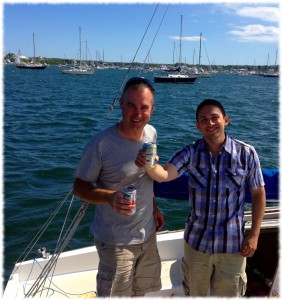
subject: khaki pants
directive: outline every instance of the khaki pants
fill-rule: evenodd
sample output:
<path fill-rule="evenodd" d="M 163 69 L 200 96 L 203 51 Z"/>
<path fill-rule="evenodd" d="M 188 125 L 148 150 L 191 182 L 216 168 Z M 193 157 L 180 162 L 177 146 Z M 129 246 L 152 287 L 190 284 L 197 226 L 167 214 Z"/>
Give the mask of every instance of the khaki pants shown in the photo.
<path fill-rule="evenodd" d="M 142 244 L 117 246 L 105 244 L 96 239 L 96 247 L 98 251 L 100 261 L 99 264 L 97 278 L 97 297 L 122 297 L 141 296 L 152 291 L 157 291 L 161 289 L 161 281 L 160 277 L 161 273 L 161 264 L 156 242 L 156 233 L 150 236 L 146 242 Z"/>
<path fill-rule="evenodd" d="M 234 297 L 243 296 L 246 290 L 247 278 L 245 270 L 246 266 L 246 259 L 239 253 L 223 253 L 209 254 L 209 252 L 204 253 L 194 250 L 184 239 L 184 257 L 182 261 L 182 272 L 184 279 L 183 285 L 185 294 L 191 296 L 207 296 L 210 288 L 210 296 L 217 296 Z"/>

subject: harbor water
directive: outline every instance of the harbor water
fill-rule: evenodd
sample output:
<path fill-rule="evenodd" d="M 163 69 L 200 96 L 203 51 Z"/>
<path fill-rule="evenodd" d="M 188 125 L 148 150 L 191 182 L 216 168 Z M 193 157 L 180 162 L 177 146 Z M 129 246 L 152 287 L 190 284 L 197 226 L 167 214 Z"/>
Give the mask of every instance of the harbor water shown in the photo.
<path fill-rule="evenodd" d="M 13 65 L 5 65 L 4 70 L 4 114 L 3 142 L 4 146 L 3 165 L 4 169 L 3 218 L 4 239 L 3 260 L 3 278 L 5 284 L 13 268 L 14 264 L 32 240 L 61 202 L 72 189 L 73 175 L 85 145 L 93 134 L 119 121 L 120 113 L 119 104 L 117 99 L 113 112 L 109 111 L 127 71 L 118 69 L 97 70 L 93 75 L 81 76 L 62 74 L 57 66 L 51 66 L 43 70 L 32 70 L 18 69 Z M 279 78 L 269 78 L 255 75 L 239 76 L 232 74 L 218 73 L 209 78 L 198 78 L 194 84 L 156 84 L 155 107 L 150 123 L 157 129 L 158 135 L 157 145 L 161 163 L 165 163 L 176 150 L 199 138 L 200 134 L 195 125 L 195 113 L 197 105 L 205 98 L 215 98 L 222 102 L 231 121 L 226 130 L 231 136 L 254 146 L 259 154 L 262 169 L 275 169 L 279 167 L 278 151 L 279 137 Z M 157 198 L 158 204 L 165 217 L 165 230 L 182 229 L 186 220 L 189 208 L 188 201 L 182 200 Z M 89 227 L 95 208 L 91 204 L 66 249 L 70 250 L 93 244 L 93 238 L 89 233 Z M 36 244 L 36 248 L 45 247 L 52 253 L 59 237 L 67 209 L 67 205 L 50 224 L 49 229 Z M 75 199 L 69 215 L 75 214 L 82 203 L 79 199 Z M 154 73 L 148 72 L 141 75 L 153 81 Z M 38 256 L 35 249 L 26 257 L 30 259 Z M 129 77 L 139 75 L 139 70 L 129 72 Z"/>

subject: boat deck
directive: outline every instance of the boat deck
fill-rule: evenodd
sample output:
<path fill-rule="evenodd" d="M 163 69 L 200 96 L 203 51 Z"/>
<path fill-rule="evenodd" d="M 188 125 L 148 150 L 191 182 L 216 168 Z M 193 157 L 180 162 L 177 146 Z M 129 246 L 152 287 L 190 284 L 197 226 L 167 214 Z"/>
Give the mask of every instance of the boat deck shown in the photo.
<path fill-rule="evenodd" d="M 43 284 L 43 281 L 38 281 L 42 284 L 39 289 L 32 288 L 32 292 L 30 297 L 41 298 L 61 299 L 96 298 L 96 277 L 99 259 L 95 246 L 91 246 L 62 253 L 56 263 L 56 268 L 54 272 L 50 272 L 49 276 L 53 276 L 51 282 L 48 278 Z M 248 258 L 247 263 L 248 285 L 246 296 L 276 296 L 280 294 L 278 285 L 279 279 L 279 222 L 280 208 L 271 208 L 266 211 L 262 224 L 258 247 L 253 257 Z M 162 265 L 161 280 L 162 278 L 162 290 L 157 292 L 148 293 L 145 297 L 178 297 L 185 296 L 182 287 L 181 261 L 183 253 L 183 230 L 176 231 L 160 232 L 157 236 L 158 247 Z M 3 299 L 24 299 L 35 281 L 40 275 L 45 267 L 48 263 L 49 259 L 40 258 L 16 264 L 13 274 L 12 274 L 6 287 Z M 246 233 L 251 228 L 251 212 L 245 213 L 246 229 Z"/>
<path fill-rule="evenodd" d="M 65 274 L 53 276 L 52 281 L 47 281 L 44 287 L 38 293 L 35 297 L 57 299 L 79 299 L 92 299 L 96 297 L 96 280 L 97 270 L 90 271 L 86 271 L 69 274 Z M 173 260 L 162 262 L 162 268 L 161 275 L 163 287 L 161 291 L 148 293 L 145 297 L 161 297 L 184 296 L 182 288 L 182 278 L 180 270 L 180 260 Z M 30 280 L 21 282 L 21 286 L 15 299 L 23 299 L 25 295 L 34 282 L 34 280 Z"/>

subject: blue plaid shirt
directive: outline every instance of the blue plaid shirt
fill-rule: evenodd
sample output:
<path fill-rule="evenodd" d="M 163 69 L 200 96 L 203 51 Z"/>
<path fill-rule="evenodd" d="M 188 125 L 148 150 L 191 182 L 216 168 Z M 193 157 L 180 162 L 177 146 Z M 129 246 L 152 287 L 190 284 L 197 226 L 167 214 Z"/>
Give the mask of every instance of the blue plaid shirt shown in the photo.
<path fill-rule="evenodd" d="M 257 153 L 253 147 L 226 135 L 226 140 L 219 154 L 213 157 L 206 146 L 203 138 L 196 141 L 195 143 L 188 145 L 174 155 L 169 162 L 176 166 L 179 176 L 188 170 L 189 198 L 191 206 L 191 212 L 186 226 L 184 238 L 191 247 L 200 252 L 219 253 L 231 253 L 240 252 L 242 243 L 244 236 L 244 221 L 243 223 L 244 211 L 245 188 L 247 184 L 252 191 L 264 186 L 264 182 Z"/>

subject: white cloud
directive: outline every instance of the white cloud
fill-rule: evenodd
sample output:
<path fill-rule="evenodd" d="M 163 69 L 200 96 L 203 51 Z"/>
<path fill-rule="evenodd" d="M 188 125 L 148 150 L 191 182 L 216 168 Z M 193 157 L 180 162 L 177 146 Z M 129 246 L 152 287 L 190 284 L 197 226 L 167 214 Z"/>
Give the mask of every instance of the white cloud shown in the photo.
<path fill-rule="evenodd" d="M 249 17 L 258 19 L 269 22 L 279 22 L 280 18 L 280 11 L 279 7 L 272 7 L 261 6 L 257 7 L 245 7 L 239 8 L 236 10 L 236 14 L 243 17 Z"/>
<path fill-rule="evenodd" d="M 235 30 L 229 31 L 229 35 L 230 34 L 236 37 L 238 41 L 243 42 L 278 42 L 279 40 L 279 28 L 272 26 L 264 26 L 259 24 L 255 24 L 253 25 L 241 26 L 237 26 Z"/>

